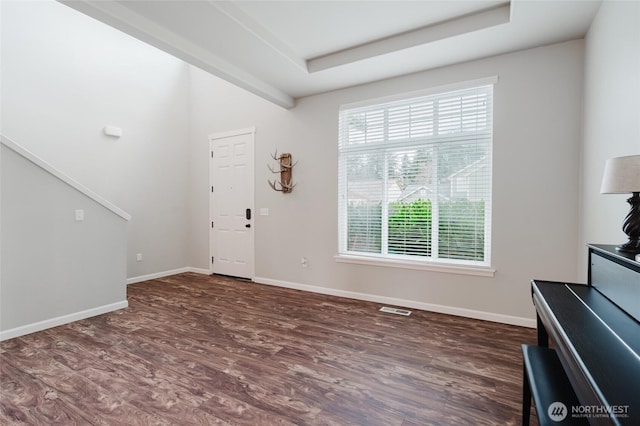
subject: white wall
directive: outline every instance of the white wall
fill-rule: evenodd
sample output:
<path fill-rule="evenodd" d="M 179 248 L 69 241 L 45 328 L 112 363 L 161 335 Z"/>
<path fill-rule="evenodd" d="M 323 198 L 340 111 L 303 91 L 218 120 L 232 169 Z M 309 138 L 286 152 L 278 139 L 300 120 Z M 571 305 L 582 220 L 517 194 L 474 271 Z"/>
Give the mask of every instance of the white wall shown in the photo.
<path fill-rule="evenodd" d="M 188 153 L 186 149 L 188 130 L 188 69 L 183 62 L 54 1 L 2 2 L 1 43 L 2 133 L 42 158 L 132 215 L 128 230 L 127 274 L 132 277 L 183 267 L 186 263 Z M 123 128 L 124 136 L 118 140 L 106 136 L 101 132 L 106 123 Z M 143 262 L 136 262 L 135 253 L 143 253 Z"/>
<path fill-rule="evenodd" d="M 271 216 L 256 216 L 256 276 L 266 281 L 314 286 L 321 291 L 357 292 L 376 296 L 403 299 L 421 304 L 453 307 L 460 312 L 467 310 L 492 313 L 509 317 L 533 319 L 534 314 L 529 287 L 531 278 L 576 280 L 577 263 L 575 246 L 578 236 L 578 189 L 582 102 L 583 41 L 575 41 L 467 63 L 302 99 L 294 109 L 287 111 L 259 99 L 195 68 L 191 68 L 191 204 L 191 239 L 190 264 L 202 268 L 208 265 L 207 134 L 256 125 L 256 208 L 268 207 Z M 494 278 L 335 263 L 337 248 L 337 126 L 339 105 L 388 95 L 481 78 L 494 75 L 500 78 L 495 88 L 493 243 L 493 266 L 498 270 Z M 290 152 L 299 163 L 294 170 L 294 179 L 298 184 L 293 193 L 286 195 L 274 192 L 267 186 L 269 155 L 276 149 Z M 309 258 L 309 268 L 303 269 L 300 265 L 300 256 Z"/>
<path fill-rule="evenodd" d="M 127 306 L 125 286 L 126 270 L 126 220 L 68 185 L 2 144 L 0 148 L 0 191 L 1 195 L 0 224 L 2 230 L 0 288 L 0 340 L 16 336 Z M 84 210 L 84 221 L 75 221 L 76 209 Z"/>
<path fill-rule="evenodd" d="M 583 279 L 586 275 L 586 243 L 618 244 L 626 242 L 628 237 L 621 230 L 624 218 L 630 209 L 625 200 L 631 195 L 600 194 L 600 186 L 606 160 L 612 157 L 640 154 L 640 2 L 604 1 L 585 38 L 584 135 L 582 158 L 582 194 L 581 201 L 582 223 L 578 249 L 581 261 L 578 267 Z"/>

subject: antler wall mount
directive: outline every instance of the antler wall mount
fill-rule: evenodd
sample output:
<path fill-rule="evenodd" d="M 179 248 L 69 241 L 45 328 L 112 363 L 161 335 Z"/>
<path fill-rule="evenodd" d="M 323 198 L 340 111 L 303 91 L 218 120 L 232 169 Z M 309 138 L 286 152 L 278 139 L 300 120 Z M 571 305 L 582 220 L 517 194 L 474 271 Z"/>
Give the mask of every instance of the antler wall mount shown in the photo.
<path fill-rule="evenodd" d="M 280 179 L 272 181 L 268 180 L 269 185 L 276 191 L 286 193 L 290 193 L 296 185 L 292 183 L 292 169 L 298 162 L 293 163 L 291 153 L 283 153 L 278 156 L 277 149 L 274 154 L 271 155 L 274 160 L 278 161 L 279 168 L 275 169 L 268 165 L 270 171 L 275 174 L 280 174 Z"/>

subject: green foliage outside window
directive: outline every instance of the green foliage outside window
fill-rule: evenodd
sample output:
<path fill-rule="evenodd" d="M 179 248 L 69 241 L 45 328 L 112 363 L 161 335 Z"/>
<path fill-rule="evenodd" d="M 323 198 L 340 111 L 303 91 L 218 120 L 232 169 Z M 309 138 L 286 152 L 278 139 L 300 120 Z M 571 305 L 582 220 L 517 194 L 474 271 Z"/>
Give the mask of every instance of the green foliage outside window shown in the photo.
<path fill-rule="evenodd" d="M 473 260 L 480 261 L 484 260 L 484 217 L 484 202 L 460 201 L 449 201 L 439 203 L 438 228 L 438 258 Z M 432 257 L 432 243 L 433 207 L 431 201 L 419 199 L 411 202 L 393 202 L 388 204 L 388 246 L 387 250 L 389 254 L 421 256 Z M 350 204 L 348 208 L 348 250 L 357 252 L 382 253 L 382 205 Z"/>
<path fill-rule="evenodd" d="M 422 256 L 430 256 L 431 250 L 432 206 L 431 201 L 426 201 L 420 199 L 412 202 L 397 202 L 389 203 L 388 236 L 388 252 L 395 254 L 415 255 Z"/>
<path fill-rule="evenodd" d="M 458 201 L 452 201 L 452 202 L 440 203 L 439 222 L 439 258 L 474 260 L 480 261 L 484 260 L 484 243 L 485 221 L 484 202 Z"/>

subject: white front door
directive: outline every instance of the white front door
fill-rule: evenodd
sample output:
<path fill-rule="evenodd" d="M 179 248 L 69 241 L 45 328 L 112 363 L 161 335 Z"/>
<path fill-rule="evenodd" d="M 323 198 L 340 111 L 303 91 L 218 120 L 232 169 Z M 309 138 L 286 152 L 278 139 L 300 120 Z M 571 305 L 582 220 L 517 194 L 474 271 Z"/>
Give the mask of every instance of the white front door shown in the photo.
<path fill-rule="evenodd" d="M 210 153 L 210 245 L 211 263 L 210 272 L 213 273 L 252 279 L 254 273 L 254 142 L 255 128 L 209 135 Z"/>

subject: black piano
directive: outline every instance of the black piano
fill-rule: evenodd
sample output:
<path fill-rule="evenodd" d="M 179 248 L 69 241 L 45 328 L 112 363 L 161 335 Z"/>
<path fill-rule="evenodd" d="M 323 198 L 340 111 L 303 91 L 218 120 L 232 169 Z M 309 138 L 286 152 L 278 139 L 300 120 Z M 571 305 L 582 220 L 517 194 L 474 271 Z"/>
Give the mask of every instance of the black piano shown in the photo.
<path fill-rule="evenodd" d="M 640 262 L 634 261 L 634 255 L 617 252 L 614 246 L 604 245 L 589 245 L 588 285 L 536 280 L 532 281 L 532 297 L 537 312 L 538 346 L 549 346 L 550 339 L 570 383 L 579 401 L 579 406 L 569 408 L 570 414 L 576 417 L 587 418 L 590 424 L 640 425 Z"/>

